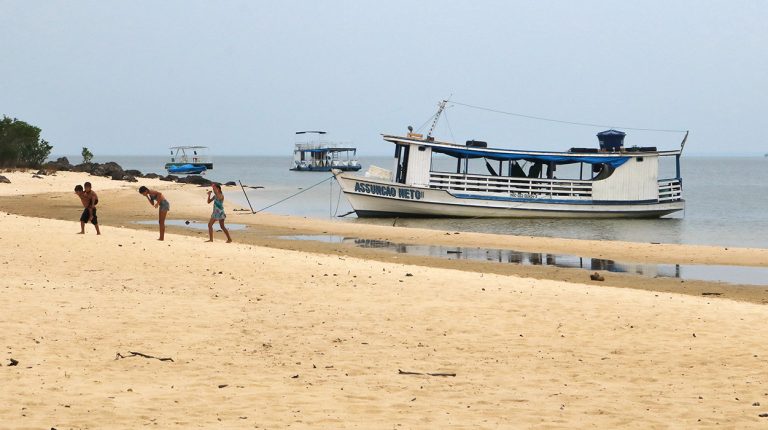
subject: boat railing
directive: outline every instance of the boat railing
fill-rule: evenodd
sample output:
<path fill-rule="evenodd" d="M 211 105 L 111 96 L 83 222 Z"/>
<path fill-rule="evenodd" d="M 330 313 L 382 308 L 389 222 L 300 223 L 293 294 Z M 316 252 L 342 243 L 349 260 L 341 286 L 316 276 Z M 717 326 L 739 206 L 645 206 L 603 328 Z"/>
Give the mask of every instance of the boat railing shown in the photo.
<path fill-rule="evenodd" d="M 682 195 L 682 185 L 680 180 L 676 178 L 670 179 L 663 179 L 658 181 L 659 196 L 658 198 L 659 202 L 663 202 L 674 201 L 680 200 Z"/>
<path fill-rule="evenodd" d="M 442 190 L 504 194 L 512 197 L 523 196 L 538 198 L 592 199 L 592 185 L 591 181 L 509 177 L 480 175 L 469 175 L 441 172 L 430 172 L 429 187 Z"/>
<path fill-rule="evenodd" d="M 326 149 L 338 149 L 344 151 L 351 151 L 357 149 L 351 145 L 351 142 L 327 141 L 314 141 L 310 142 L 295 142 L 295 151 L 319 150 Z"/>

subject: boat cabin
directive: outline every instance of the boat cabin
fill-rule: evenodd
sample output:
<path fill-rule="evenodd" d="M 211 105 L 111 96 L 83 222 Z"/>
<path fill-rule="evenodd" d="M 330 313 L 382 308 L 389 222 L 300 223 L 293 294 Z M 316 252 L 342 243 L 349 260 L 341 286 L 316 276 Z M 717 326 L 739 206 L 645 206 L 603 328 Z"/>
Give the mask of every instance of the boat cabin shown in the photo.
<path fill-rule="evenodd" d="M 625 133 L 615 130 L 608 130 L 597 134 L 599 145 L 595 148 L 572 148 L 566 152 L 526 151 L 489 148 L 485 141 L 470 140 L 464 145 L 442 142 L 413 133 L 403 137 L 384 135 L 384 140 L 395 144 L 394 165 L 390 180 L 403 185 L 493 197 L 532 199 L 539 201 L 640 202 L 664 202 L 681 201 L 682 183 L 680 168 L 680 157 L 682 150 L 659 151 L 654 147 L 635 147 L 625 148 L 623 144 Z M 666 169 L 660 171 L 660 160 L 667 160 Z"/>
<path fill-rule="evenodd" d="M 355 171 L 360 170 L 361 166 L 356 157 L 356 148 L 345 143 L 328 141 L 324 139 L 325 131 L 300 131 L 295 133 L 304 139 L 295 143 L 293 158 L 290 170 L 299 171 L 330 171 L 333 169 L 344 171 Z"/>

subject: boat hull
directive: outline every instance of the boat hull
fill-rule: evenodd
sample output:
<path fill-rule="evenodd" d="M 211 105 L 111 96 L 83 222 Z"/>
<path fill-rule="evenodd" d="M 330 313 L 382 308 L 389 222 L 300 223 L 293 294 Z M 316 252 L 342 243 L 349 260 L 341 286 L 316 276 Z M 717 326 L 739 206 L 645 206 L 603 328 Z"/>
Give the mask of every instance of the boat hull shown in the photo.
<path fill-rule="evenodd" d="M 316 166 L 296 167 L 288 169 L 294 171 L 300 171 L 323 172 L 329 172 L 333 170 L 350 171 L 359 171 L 362 166 L 358 165 L 356 166 Z"/>
<path fill-rule="evenodd" d="M 684 200 L 666 202 L 603 202 L 587 200 L 569 202 L 561 200 L 554 201 L 545 199 L 516 199 L 483 194 L 452 193 L 444 190 L 408 186 L 338 173 L 334 175 L 358 217 L 444 217 L 467 218 L 658 218 L 684 209 Z"/>
<path fill-rule="evenodd" d="M 204 173 L 207 169 L 203 164 L 199 165 L 185 164 L 183 165 L 173 165 L 166 167 L 169 174 L 200 174 Z"/>
<path fill-rule="evenodd" d="M 174 163 L 170 162 L 165 164 L 165 169 L 168 170 L 169 168 L 173 168 L 182 166 L 191 165 L 197 167 L 203 167 L 207 170 L 212 170 L 213 168 L 213 163 L 184 163 L 186 162 Z"/>

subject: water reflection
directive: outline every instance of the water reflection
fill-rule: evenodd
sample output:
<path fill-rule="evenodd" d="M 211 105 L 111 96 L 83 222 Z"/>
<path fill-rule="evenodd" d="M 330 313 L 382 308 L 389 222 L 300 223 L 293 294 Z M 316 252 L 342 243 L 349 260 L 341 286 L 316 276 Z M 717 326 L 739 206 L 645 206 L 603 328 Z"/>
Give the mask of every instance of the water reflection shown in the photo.
<path fill-rule="evenodd" d="M 283 236 L 282 239 L 297 240 L 310 240 L 331 243 L 351 244 L 360 248 L 379 249 L 385 251 L 413 255 L 435 257 L 454 260 L 467 260 L 538 266 L 547 266 L 625 273 L 654 278 L 675 278 L 687 280 L 700 280 L 751 285 L 768 285 L 768 268 L 713 265 L 645 264 L 561 254 L 520 252 L 513 250 L 466 247 L 452 247 L 436 245 L 418 245 L 388 242 L 384 240 L 368 239 L 330 235 L 301 235 L 299 236 Z"/>

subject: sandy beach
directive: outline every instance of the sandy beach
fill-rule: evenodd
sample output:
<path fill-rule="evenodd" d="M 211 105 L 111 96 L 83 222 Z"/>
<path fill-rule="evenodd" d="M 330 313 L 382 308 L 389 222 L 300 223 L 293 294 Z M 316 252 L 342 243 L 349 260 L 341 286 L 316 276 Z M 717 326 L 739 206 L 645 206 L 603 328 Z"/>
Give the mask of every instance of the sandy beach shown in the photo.
<path fill-rule="evenodd" d="M 585 270 L 461 261 L 383 253 L 348 245 L 279 239 L 286 234 L 334 234 L 404 243 L 472 246 L 582 255 L 638 262 L 768 266 L 768 250 L 756 249 L 516 237 L 378 226 L 262 214 L 244 214 L 227 204 L 228 222 L 248 225 L 232 233 L 235 242 L 227 245 L 221 232 L 208 244 L 206 231 L 170 225 L 164 242 L 157 241 L 157 225 L 136 223 L 154 220 L 158 214 L 136 190 L 141 185 L 161 190 L 172 204 L 168 219 L 206 222 L 210 212 L 203 187 L 143 179 L 135 184 L 68 172 L 33 179 L 31 172 L 1 172 L 12 184 L 0 184 L 0 326 L 4 350 L 0 368 L 0 427 L 8 428 L 304 428 L 766 428 L 768 415 L 768 346 L 761 334 L 768 314 L 768 288 L 611 274 L 603 282 L 591 281 Z M 85 235 L 77 235 L 82 207 L 71 189 L 88 180 L 99 194 L 100 237 L 87 225 Z M 240 189 L 225 188 L 225 196 Z"/>

